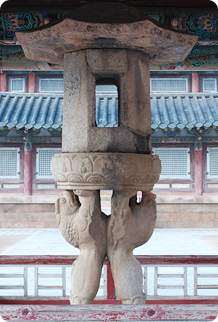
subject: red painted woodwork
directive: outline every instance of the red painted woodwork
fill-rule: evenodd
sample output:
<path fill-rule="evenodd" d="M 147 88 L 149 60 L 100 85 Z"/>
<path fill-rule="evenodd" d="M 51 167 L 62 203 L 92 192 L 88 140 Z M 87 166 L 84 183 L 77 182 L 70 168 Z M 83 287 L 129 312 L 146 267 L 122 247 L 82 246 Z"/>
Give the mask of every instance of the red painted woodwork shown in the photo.
<path fill-rule="evenodd" d="M 4 71 L 0 73 L 0 91 L 2 92 L 6 92 L 7 90 L 7 85 L 6 72 Z"/>
<path fill-rule="evenodd" d="M 193 320 L 191 321 L 213 320 L 217 317 L 218 311 L 218 305 L 211 306 L 205 305 L 179 305 L 175 306 L 171 305 L 152 305 L 147 304 L 145 305 L 94 305 L 96 306 L 90 305 L 73 306 L 69 305 L 53 306 L 39 306 L 41 305 L 31 306 L 14 306 L 10 305 L 0 306 L 0 313 L 3 319 L 7 321 L 27 321 L 25 320 L 38 321 L 132 321 L 136 320 L 141 321 L 163 320 L 168 321 Z"/>
<path fill-rule="evenodd" d="M 199 91 L 199 72 L 197 71 L 193 71 L 192 74 L 192 93 L 198 93 Z"/>
<path fill-rule="evenodd" d="M 29 71 L 28 74 L 28 93 L 34 93 L 35 91 L 35 72 L 31 71 Z"/>
<path fill-rule="evenodd" d="M 158 297 L 158 299 L 146 299 L 146 304 L 167 305 L 218 305 L 218 298 L 208 299 L 201 298 L 199 299 L 168 299 L 165 297 Z M 49 300 L 42 297 L 43 298 L 39 300 L 37 299 L 7 299 L 1 298 L 0 301 L 0 305 L 69 305 L 70 301 L 66 299 L 65 300 L 59 299 L 49 299 Z M 118 305 L 122 304 L 120 300 L 114 299 L 106 299 L 104 300 L 94 300 L 92 304 L 97 305 L 107 305 L 109 304 L 114 305 Z"/>
<path fill-rule="evenodd" d="M 189 256 L 183 255 L 179 256 L 175 255 L 152 255 L 154 256 L 146 255 L 137 255 L 136 258 L 141 264 L 167 264 L 165 265 L 182 264 L 213 264 L 218 265 L 218 256 L 210 255 L 187 255 Z M 48 264 L 49 265 L 71 265 L 77 258 L 77 256 L 59 255 L 43 255 L 37 256 L 31 255 L 27 256 L 5 255 L 0 255 L 0 265 L 36 265 L 40 264 L 44 265 Z M 106 259 L 103 264 L 109 265 L 109 261 Z"/>
<path fill-rule="evenodd" d="M 108 260 L 107 269 L 107 299 L 109 300 L 114 299 L 115 290 L 113 280 L 111 269 L 111 267 L 109 262 Z"/>
<path fill-rule="evenodd" d="M 194 177 L 195 185 L 195 195 L 202 195 L 203 193 L 203 154 L 202 149 L 200 150 L 195 150 L 195 179 Z"/>
<path fill-rule="evenodd" d="M 28 150 L 24 149 L 24 195 L 32 195 L 32 150 L 26 151 Z"/>
<path fill-rule="evenodd" d="M 195 256 L 197 255 L 183 256 L 148 256 L 142 255 L 140 256 L 136 256 L 137 260 L 142 264 L 161 265 L 175 265 L 177 264 L 182 265 L 191 264 L 196 265 L 200 264 L 207 265 L 211 264 L 218 265 L 218 256 L 205 255 Z M 9 265 L 11 266 L 16 265 L 20 266 L 27 265 L 71 265 L 77 258 L 77 256 L 60 255 L 54 256 L 45 255 L 41 256 L 0 256 L 0 265 Z M 208 304 L 213 305 L 218 305 L 218 298 L 212 295 L 209 299 L 199 296 L 195 298 L 172 297 L 162 296 L 155 297 L 151 296 L 146 301 L 147 306 L 156 304 L 161 305 L 197 305 L 199 304 L 204 305 Z M 42 296 L 41 298 L 29 297 L 24 298 L 20 297 L 5 298 L 1 296 L 0 302 L 0 306 L 3 305 L 69 305 L 69 300 L 64 298 L 51 297 L 47 298 Z M 107 264 L 107 298 L 99 300 L 94 300 L 93 304 L 97 305 L 114 304 L 118 305 L 122 302 L 115 298 L 115 292 L 109 260 L 105 258 L 104 264 Z"/>

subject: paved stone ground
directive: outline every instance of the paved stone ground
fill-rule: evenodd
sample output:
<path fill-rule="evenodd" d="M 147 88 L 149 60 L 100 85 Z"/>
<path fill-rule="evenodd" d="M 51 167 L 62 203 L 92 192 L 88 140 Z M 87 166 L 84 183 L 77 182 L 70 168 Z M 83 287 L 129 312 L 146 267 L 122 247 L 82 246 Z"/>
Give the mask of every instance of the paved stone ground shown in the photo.
<path fill-rule="evenodd" d="M 140 255 L 214 255 L 218 254 L 218 229 L 155 229 L 155 230 L 150 240 L 146 244 L 135 249 L 133 254 Z M 5 246 L 0 249 L 1 255 L 78 255 L 80 251 L 66 242 L 58 229 L 0 229 L 0 243 Z"/>

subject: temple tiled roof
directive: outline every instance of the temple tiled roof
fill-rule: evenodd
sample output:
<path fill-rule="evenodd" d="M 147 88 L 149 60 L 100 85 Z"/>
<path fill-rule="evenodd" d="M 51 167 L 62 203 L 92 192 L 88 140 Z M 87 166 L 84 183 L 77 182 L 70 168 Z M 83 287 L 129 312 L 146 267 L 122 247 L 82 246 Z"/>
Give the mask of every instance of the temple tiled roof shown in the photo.
<path fill-rule="evenodd" d="M 212 125 L 218 126 L 218 94 L 210 93 L 202 93 L 194 94 L 188 93 L 190 94 L 155 94 L 151 95 L 151 103 L 152 125 L 153 129 L 157 128 L 161 128 L 163 129 L 167 127 L 172 128 L 177 127 L 181 129 L 186 127 L 188 128 L 199 127 L 203 126 L 208 127 Z"/>
<path fill-rule="evenodd" d="M 37 129 L 42 128 L 47 128 L 51 127 L 53 128 L 57 128 L 62 126 L 63 105 L 63 95 L 55 94 L 41 94 L 7 93 L 0 93 L 0 127 L 6 126 L 10 128 L 15 127 L 20 128 L 24 127 L 28 129 L 33 128 L 33 127 Z"/>
<path fill-rule="evenodd" d="M 152 128 L 179 128 L 207 127 L 213 125 L 218 127 L 218 94 L 211 93 L 185 94 L 151 94 L 151 100 Z M 41 94 L 7 93 L 0 93 L 0 127 L 6 126 L 9 128 L 15 127 L 20 128 L 24 127 L 28 129 L 33 128 L 57 128 L 62 126 L 63 106 L 63 94 Z M 100 127 L 117 126 L 117 99 L 115 95 L 111 94 L 103 95 L 97 95 L 96 104 L 96 121 Z"/>

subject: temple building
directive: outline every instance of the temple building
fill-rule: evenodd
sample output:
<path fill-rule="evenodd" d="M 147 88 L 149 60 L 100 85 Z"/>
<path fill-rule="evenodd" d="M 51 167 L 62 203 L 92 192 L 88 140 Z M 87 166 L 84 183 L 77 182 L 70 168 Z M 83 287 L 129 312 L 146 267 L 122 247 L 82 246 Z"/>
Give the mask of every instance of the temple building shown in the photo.
<path fill-rule="evenodd" d="M 188 8 L 187 2 L 176 9 L 170 6 L 164 10 L 151 5 L 143 6 L 140 2 L 138 9 L 145 11 L 152 18 L 177 30 L 199 35 L 199 41 L 185 60 L 176 64 L 157 66 L 151 66 L 150 92 L 152 141 L 152 153 L 160 156 L 162 167 L 161 176 L 153 191 L 157 195 L 158 213 L 156 228 L 218 228 L 218 202 L 216 197 L 218 190 L 218 75 L 217 63 L 218 41 L 216 25 L 217 21 L 217 10 L 212 3 L 202 1 L 196 8 Z M 66 4 L 62 9 L 30 12 L 32 7 L 23 8 L 21 0 L 19 9 L 23 14 L 11 13 L 10 0 L 9 4 L 2 7 L 1 18 L 1 52 L 2 62 L 0 78 L 0 192 L 0 200 L 5 216 L 0 216 L 0 228 L 33 227 L 56 228 L 54 204 L 59 192 L 50 172 L 50 162 L 53 155 L 61 152 L 63 104 L 63 67 L 58 65 L 42 63 L 26 59 L 15 35 L 15 31 L 31 29 L 41 26 L 65 16 L 69 9 Z M 96 102 L 95 119 L 97 127 L 117 127 L 119 120 L 118 106 L 119 94 L 115 85 L 96 85 Z M 109 205 L 110 193 L 105 191 L 102 196 L 104 206 Z"/>
<path fill-rule="evenodd" d="M 204 0 L 39 0 L 9 0 L 2 4 L 0 15 L 0 227 L 3 231 L 3 253 L 1 257 L 3 285 L 1 302 L 3 311 L 9 311 L 8 315 L 1 314 L 5 320 L 22 316 L 21 320 L 61 320 L 112 320 L 180 320 L 213 319 L 217 316 L 216 272 L 217 256 L 209 255 L 215 253 L 215 237 L 210 234 L 218 228 L 218 147 L 217 143 L 218 125 L 218 54 L 217 7 L 212 1 Z M 139 248 L 150 240 L 156 227 L 155 247 Z M 4 242 L 16 243 L 20 244 L 4 252 Z M 18 248 L 26 237 L 25 249 Z M 191 247 L 195 235 L 199 243 Z M 70 245 L 69 256 L 67 247 L 62 238 Z M 95 308 L 86 304 L 100 304 Z M 46 228 L 49 234 L 43 238 Z M 109 304 L 105 309 L 101 304 Z M 113 307 L 120 302 L 122 306 Z M 10 229 L 16 230 L 12 235 Z"/>
<path fill-rule="evenodd" d="M 154 192 L 158 195 L 158 216 L 157 227 L 215 227 L 218 219 L 214 204 L 208 204 L 215 199 L 218 189 L 218 146 L 217 142 L 218 120 L 218 111 L 217 74 L 213 72 L 151 72 L 150 94 L 152 121 L 152 150 L 154 154 L 158 154 L 162 163 L 162 170 L 160 180 L 155 186 Z M 59 192 L 50 172 L 50 162 L 53 155 L 61 152 L 63 100 L 63 72 L 53 72 L 4 71 L 1 75 L 1 102 L 0 135 L 1 145 L 0 149 L 1 159 L 1 199 L 4 204 L 5 210 L 10 213 L 1 223 L 2 227 L 11 227 L 15 225 L 26 227 L 37 227 L 42 225 L 41 218 L 45 211 L 43 227 L 55 227 L 55 218 L 52 214 L 53 206 L 53 200 Z M 96 122 L 98 127 L 118 127 L 118 97 L 116 86 L 109 85 L 96 87 Z M 10 221 L 15 215 L 9 210 L 11 202 L 17 202 L 21 212 L 24 204 L 30 204 L 31 213 L 21 215 L 17 214 L 17 220 Z M 108 200 L 109 196 L 105 191 L 103 199 Z M 202 211 L 202 202 L 204 208 L 206 203 L 207 210 Z M 34 211 L 39 208 L 39 212 Z"/>

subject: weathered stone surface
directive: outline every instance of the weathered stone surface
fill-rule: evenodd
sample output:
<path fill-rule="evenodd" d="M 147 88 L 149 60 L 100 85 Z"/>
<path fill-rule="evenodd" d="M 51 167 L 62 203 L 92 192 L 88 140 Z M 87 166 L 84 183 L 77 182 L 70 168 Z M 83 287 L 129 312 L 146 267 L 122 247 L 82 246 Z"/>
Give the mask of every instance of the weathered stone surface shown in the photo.
<path fill-rule="evenodd" d="M 112 198 L 112 209 L 111 216 L 107 217 L 101 210 L 100 204 L 99 191 L 79 190 L 62 192 L 56 204 L 57 222 L 64 238 L 72 245 L 79 248 L 82 253 L 74 263 L 71 276 L 71 294 L 70 298 L 71 304 L 91 304 L 98 290 L 103 262 L 106 254 L 110 260 L 116 291 L 123 304 L 144 304 L 145 300 L 145 296 L 142 291 L 142 274 L 140 264 L 135 258 L 132 253 L 133 249 L 147 242 L 153 233 L 156 219 L 156 208 L 155 195 L 143 191 L 141 203 L 136 203 L 136 191 L 132 190 L 122 191 L 114 191 Z"/>
<path fill-rule="evenodd" d="M 99 286 L 102 266 L 106 253 L 106 223 L 107 217 L 101 212 L 99 191 L 76 190 L 75 192 L 67 191 L 61 193 L 56 205 L 57 221 L 60 229 L 65 239 L 74 246 L 79 248 L 81 252 L 78 258 L 74 263 L 71 275 L 71 291 L 70 300 L 71 304 L 91 304 L 97 293 Z"/>
<path fill-rule="evenodd" d="M 26 57 L 35 60 L 57 64 L 64 64 L 64 96 L 62 153 L 52 158 L 51 171 L 60 188 L 69 190 L 61 193 L 56 206 L 59 226 L 63 235 L 68 242 L 81 250 L 81 254 L 73 267 L 71 277 L 71 304 L 88 304 L 92 302 L 98 290 L 104 257 L 107 255 L 111 264 L 116 291 L 123 304 L 144 304 L 145 296 L 142 291 L 142 274 L 140 265 L 132 254 L 133 249 L 148 241 L 153 232 L 156 218 L 156 208 L 155 197 L 151 192 L 153 186 L 158 180 L 161 169 L 159 157 L 150 155 L 151 149 L 150 136 L 151 132 L 150 93 L 150 64 L 163 64 L 182 61 L 190 51 L 197 40 L 197 36 L 183 34 L 162 26 L 153 20 L 129 7 L 114 3 L 97 3 L 82 7 L 74 14 L 52 25 L 29 32 L 21 32 L 16 34 L 24 50 Z M 95 122 L 95 86 L 105 82 L 115 84 L 118 88 L 119 128 L 97 128 Z M 107 217 L 101 211 L 99 193 L 99 189 L 113 189 L 111 217 Z M 140 204 L 136 204 L 136 192 L 142 190 L 142 200 Z"/>
<path fill-rule="evenodd" d="M 117 153 L 61 153 L 53 156 L 51 163 L 51 171 L 54 179 L 58 184 L 59 188 L 69 190 L 78 189 L 99 190 L 97 189 L 110 190 L 135 190 L 150 191 L 153 189 L 153 185 L 158 181 L 161 170 L 161 166 L 159 157 L 155 155 L 139 154 Z"/>
<path fill-rule="evenodd" d="M 110 261 L 116 291 L 123 304 L 145 304 L 145 295 L 142 291 L 142 271 L 139 263 L 132 254 L 133 249 L 147 242 L 150 238 L 154 229 L 156 218 L 156 209 L 155 194 L 142 192 L 142 200 L 138 205 L 136 202 L 136 191 L 127 190 L 129 191 L 116 191 L 113 193 L 111 207 L 111 214 L 107 228 L 107 255 Z"/>
<path fill-rule="evenodd" d="M 64 95 L 63 128 L 62 152 L 117 152 L 140 153 L 150 153 L 150 141 L 151 125 L 150 100 L 149 91 L 150 79 L 149 59 L 148 55 L 138 52 L 127 50 L 87 50 L 65 54 Z M 103 82 L 112 79 L 117 86 L 119 94 L 119 128 L 98 128 L 95 123 L 95 86 L 97 82 Z"/>
<path fill-rule="evenodd" d="M 143 14 L 137 12 L 137 10 L 121 4 L 114 3 L 98 3 L 85 6 L 62 20 L 28 32 L 16 32 L 17 37 L 24 50 L 25 55 L 29 59 L 63 65 L 64 53 L 69 52 L 77 51 L 89 48 L 123 48 L 137 50 L 145 52 L 150 55 L 152 65 L 158 65 L 183 61 L 197 41 L 199 36 L 182 33 L 174 30 L 163 25 Z"/>

